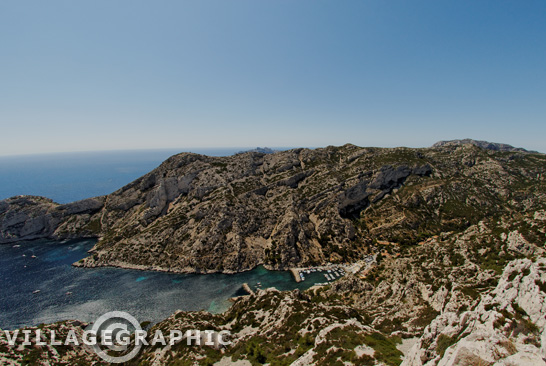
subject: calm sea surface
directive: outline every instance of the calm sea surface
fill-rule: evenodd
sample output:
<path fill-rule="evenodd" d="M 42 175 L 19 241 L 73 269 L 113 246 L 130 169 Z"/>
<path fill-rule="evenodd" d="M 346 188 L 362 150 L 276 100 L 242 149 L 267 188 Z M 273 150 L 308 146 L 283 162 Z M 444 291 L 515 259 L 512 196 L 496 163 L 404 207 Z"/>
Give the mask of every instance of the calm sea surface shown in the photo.
<path fill-rule="evenodd" d="M 178 149 L 126 151 L 87 152 L 0 157 L 0 200 L 17 195 L 36 195 L 48 197 L 59 203 L 67 203 L 82 199 L 111 193 L 155 168 L 168 157 L 181 152 L 186 151 L 214 156 L 227 156 L 246 149 L 242 148 L 228 148 L 224 149 L 194 149 L 184 150 Z"/>
<path fill-rule="evenodd" d="M 305 289 L 317 282 L 324 282 L 324 277 L 317 273 L 309 274 L 305 282 L 296 283 L 288 272 L 268 271 L 262 267 L 243 273 L 232 275 L 213 274 L 203 275 L 185 275 L 111 268 L 74 268 L 71 264 L 86 256 L 94 244 L 95 240 L 57 241 L 41 240 L 0 246 L 0 328 L 7 329 L 71 319 L 93 321 L 99 316 L 109 311 L 127 311 L 141 321 L 157 322 L 167 317 L 177 310 L 207 310 L 220 313 L 229 307 L 229 298 L 241 294 L 241 285 L 246 282 L 253 288 L 275 287 L 281 290 Z M 0 199 L 21 194 L 43 195 L 60 203 L 64 203 L 112 192 L 156 167 L 168 157 L 180 150 L 156 150 L 158 151 L 104 152 L 11 157 L 0 158 Z M 232 154 L 244 149 L 235 148 L 218 150 L 192 150 L 198 153 L 220 156 Z"/>
<path fill-rule="evenodd" d="M 141 321 L 157 322 L 167 317 L 177 310 L 207 310 L 213 312 L 222 312 L 230 306 L 229 298 L 243 293 L 241 289 L 243 283 L 248 283 L 253 289 L 275 287 L 280 290 L 305 289 L 317 282 L 324 282 L 324 277 L 317 273 L 310 274 L 305 282 L 296 283 L 288 271 L 269 271 L 262 267 L 246 272 L 232 275 L 218 274 L 195 275 L 191 274 L 178 274 L 110 268 L 77 268 L 70 265 L 85 256 L 87 251 L 94 245 L 94 240 L 78 240 L 59 242 L 42 240 L 0 246 L 0 328 L 7 329 L 71 319 L 90 321 L 109 311 L 127 311 Z"/>

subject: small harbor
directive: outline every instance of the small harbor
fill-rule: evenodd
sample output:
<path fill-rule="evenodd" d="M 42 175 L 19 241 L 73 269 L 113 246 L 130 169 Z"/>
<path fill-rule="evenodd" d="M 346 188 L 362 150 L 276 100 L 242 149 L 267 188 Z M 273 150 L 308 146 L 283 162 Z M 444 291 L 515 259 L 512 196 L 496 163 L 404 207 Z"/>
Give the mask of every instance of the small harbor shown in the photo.
<path fill-rule="evenodd" d="M 362 270 L 366 269 L 375 263 L 375 256 L 369 255 L 365 258 L 357 262 L 349 264 L 333 264 L 329 263 L 326 265 L 313 267 L 291 268 L 290 271 L 296 282 L 314 282 L 312 286 L 324 286 L 350 273 L 356 274 Z"/>
<path fill-rule="evenodd" d="M 329 265 L 313 267 L 293 268 L 290 270 L 296 282 L 313 282 L 313 285 L 316 286 L 326 285 L 331 282 L 336 280 L 344 276 L 348 273 L 344 265 L 337 265 L 329 264 Z"/>
<path fill-rule="evenodd" d="M 313 285 L 312 281 L 296 282 L 288 271 L 271 271 L 261 266 L 249 271 L 233 274 L 180 274 L 116 268 L 79 268 L 71 265 L 85 256 L 95 243 L 95 239 L 58 242 L 43 240 L 25 242 L 21 244 L 0 246 L 0 276 L 4 279 L 0 301 L 0 329 L 11 329 L 70 319 L 92 321 L 108 311 L 123 310 L 140 319 L 156 322 L 168 317 L 177 310 L 195 311 L 203 309 L 217 314 L 225 311 L 231 304 L 230 299 L 273 287 L 281 291 L 294 289 L 305 290 Z"/>

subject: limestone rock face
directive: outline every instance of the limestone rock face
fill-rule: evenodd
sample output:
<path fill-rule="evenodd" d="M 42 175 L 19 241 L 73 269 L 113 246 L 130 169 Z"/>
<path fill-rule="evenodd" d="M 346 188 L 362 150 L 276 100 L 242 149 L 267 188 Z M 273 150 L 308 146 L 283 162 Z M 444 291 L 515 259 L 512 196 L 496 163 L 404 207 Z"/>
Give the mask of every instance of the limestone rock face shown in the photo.
<path fill-rule="evenodd" d="M 88 226 L 94 216 L 102 209 L 105 198 L 99 197 L 87 199 L 63 205 L 56 204 L 51 200 L 46 198 L 33 196 L 16 196 L 0 202 L 0 243 L 8 243 L 23 240 L 29 240 L 41 238 L 53 238 L 57 239 L 74 237 L 97 236 L 98 228 L 94 229 Z"/>
<path fill-rule="evenodd" d="M 532 245 L 516 230 L 509 233 L 506 239 L 508 244 L 509 249 L 520 253 L 526 255 L 530 255 L 534 254 L 536 250 L 536 246 Z"/>
<path fill-rule="evenodd" d="M 89 257 L 77 264 L 83 266 L 117 266 L 178 272 L 221 272 L 230 273 L 247 270 L 261 264 L 274 269 L 338 262 L 353 262 L 370 253 L 378 242 L 392 242 L 398 245 L 409 245 L 443 232 L 461 232 L 486 217 L 537 208 L 541 198 L 528 195 L 545 164 L 544 155 L 521 152 L 499 152 L 470 145 L 447 145 L 431 149 L 396 149 L 362 148 L 352 145 L 311 150 L 297 149 L 269 154 L 248 152 L 226 157 L 211 157 L 188 153 L 172 156 L 151 172 L 109 195 L 61 205 L 39 197 L 15 197 L 0 202 L 0 243 L 41 238 L 65 238 L 95 236 L 100 239 Z M 512 234 L 508 239 L 525 254 L 531 248 Z M 433 308 L 441 306 L 442 298 L 436 295 Z"/>
<path fill-rule="evenodd" d="M 475 364 L 516 365 L 544 365 L 546 357 L 546 293 L 544 292 L 546 280 L 546 258 L 541 257 L 535 263 L 527 259 L 511 261 L 505 268 L 497 286 L 492 292 L 484 297 L 473 310 L 460 313 L 446 311 L 431 322 L 402 364 L 406 366 L 436 365 L 441 366 L 450 366 Z"/>

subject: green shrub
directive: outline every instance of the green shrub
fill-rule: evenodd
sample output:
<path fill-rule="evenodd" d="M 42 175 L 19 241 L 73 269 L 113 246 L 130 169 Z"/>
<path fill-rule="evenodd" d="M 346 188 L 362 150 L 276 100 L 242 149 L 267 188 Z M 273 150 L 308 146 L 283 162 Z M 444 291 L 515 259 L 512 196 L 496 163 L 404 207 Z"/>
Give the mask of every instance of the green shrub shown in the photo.
<path fill-rule="evenodd" d="M 364 338 L 364 343 L 374 349 L 375 351 L 374 357 L 379 361 L 381 361 L 388 365 L 393 366 L 400 365 L 402 353 L 396 348 L 396 344 L 399 339 L 397 338 L 388 338 L 380 333 L 377 332 L 366 335 Z"/>
<path fill-rule="evenodd" d="M 462 287 L 464 288 L 460 288 L 460 290 L 463 294 L 468 296 L 472 298 L 473 299 L 478 299 L 480 296 L 479 292 L 473 287 Z"/>
<path fill-rule="evenodd" d="M 546 283 L 542 282 L 539 280 L 535 280 L 535 284 L 538 286 L 541 291 L 546 293 Z"/>
<path fill-rule="evenodd" d="M 437 317 L 440 313 L 435 310 L 430 306 L 426 305 L 417 318 L 413 320 L 413 324 L 416 326 L 421 327 L 425 327 L 430 324 L 433 319 Z"/>
<path fill-rule="evenodd" d="M 444 334 L 441 334 L 438 338 L 437 342 L 436 351 L 441 357 L 443 357 L 445 352 L 451 345 L 455 344 L 457 340 L 457 336 L 454 336 L 450 337 Z"/>

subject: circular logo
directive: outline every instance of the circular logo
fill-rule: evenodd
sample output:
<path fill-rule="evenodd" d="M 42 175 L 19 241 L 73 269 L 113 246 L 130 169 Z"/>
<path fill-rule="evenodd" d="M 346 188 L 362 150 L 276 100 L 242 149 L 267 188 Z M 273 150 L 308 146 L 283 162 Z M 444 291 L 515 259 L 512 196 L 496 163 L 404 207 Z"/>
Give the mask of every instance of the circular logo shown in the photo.
<path fill-rule="evenodd" d="M 128 313 L 120 311 L 113 311 L 104 314 L 97 319 L 89 332 L 93 334 L 97 337 L 97 342 L 92 345 L 92 348 L 97 355 L 104 360 L 111 363 L 122 363 L 130 360 L 136 356 L 143 345 L 136 341 L 129 352 L 129 343 L 130 329 L 136 332 L 141 332 L 142 329 L 138 321 Z M 98 340 L 100 336 L 100 343 Z"/>

